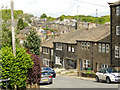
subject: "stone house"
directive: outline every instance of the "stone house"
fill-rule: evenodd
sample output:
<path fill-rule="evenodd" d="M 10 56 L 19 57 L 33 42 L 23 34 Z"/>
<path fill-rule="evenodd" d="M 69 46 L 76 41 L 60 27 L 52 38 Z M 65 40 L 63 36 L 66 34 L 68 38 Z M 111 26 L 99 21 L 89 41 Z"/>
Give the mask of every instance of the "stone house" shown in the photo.
<path fill-rule="evenodd" d="M 111 66 L 110 60 L 111 62 L 110 56 L 110 52 L 111 54 L 110 49 L 110 27 L 108 26 L 100 26 L 100 27 L 92 29 L 86 31 L 86 33 L 81 33 L 83 34 L 81 38 L 77 39 L 77 71 L 79 76 L 80 74 L 80 72 L 86 68 L 90 67 L 92 69 L 95 71 L 96 71 L 100 68 L 103 67 L 107 67 Z"/>
<path fill-rule="evenodd" d="M 110 8 L 110 10 L 111 14 L 110 12 L 111 16 L 111 49 L 112 47 L 111 53 L 111 57 L 112 61 L 111 62 L 112 66 L 116 67 L 120 67 L 120 1 L 116 1 L 118 2 L 110 3 L 109 2 Z"/>
<path fill-rule="evenodd" d="M 40 50 L 42 53 L 41 54 L 42 62 L 42 66 L 46 66 L 53 67 L 53 62 L 54 56 L 53 51 L 54 53 L 53 49 L 53 46 L 52 41 L 51 43 L 49 39 L 46 43 L 46 41 L 42 42 L 42 46 L 41 44 L 42 48 L 40 48 Z"/>
<path fill-rule="evenodd" d="M 53 67 L 60 67 L 68 69 L 76 69 L 77 60 L 75 51 L 76 51 L 76 41 L 74 40 L 75 42 L 74 43 L 70 42 L 68 43 L 65 41 L 69 41 L 67 37 L 66 36 L 66 34 L 64 35 L 65 34 L 61 35 L 58 37 L 54 39 L 48 40 L 42 43 L 42 48 L 46 48 L 50 49 L 48 48 L 53 48 L 53 57 L 55 57 L 51 60 L 52 62 Z M 46 56 L 48 55 L 46 55 L 43 53 L 44 54 L 43 57 L 44 58 Z M 64 38 L 66 37 L 66 39 Z M 43 52 L 43 50 L 41 51 Z"/>
<path fill-rule="evenodd" d="M 52 64 L 53 56 L 53 48 L 47 47 L 42 47 L 42 64 L 43 66 L 47 66 L 52 68 L 53 64 L 52 66 L 53 62 Z"/>
<path fill-rule="evenodd" d="M 108 25 L 104 25 L 97 28 L 92 29 L 92 28 L 88 30 L 76 30 L 71 33 L 65 34 L 60 35 L 58 38 L 53 39 L 46 41 L 48 45 L 46 46 L 50 46 L 52 45 L 54 55 L 53 64 L 54 62 L 54 67 L 61 67 L 67 69 L 76 69 L 77 67 L 78 73 L 85 68 L 90 67 L 96 71 L 101 67 L 106 67 L 110 66 L 110 27 Z M 101 49 L 101 52 L 98 51 Z M 102 59 L 100 58 L 103 57 Z M 101 44 L 101 48 L 100 46 Z"/>
<path fill-rule="evenodd" d="M 54 60 L 55 66 L 53 67 L 61 67 L 67 69 L 76 69 L 77 60 L 76 55 L 76 51 L 75 53 L 76 47 L 76 43 L 64 43 L 64 41 L 60 42 L 54 42 Z"/>

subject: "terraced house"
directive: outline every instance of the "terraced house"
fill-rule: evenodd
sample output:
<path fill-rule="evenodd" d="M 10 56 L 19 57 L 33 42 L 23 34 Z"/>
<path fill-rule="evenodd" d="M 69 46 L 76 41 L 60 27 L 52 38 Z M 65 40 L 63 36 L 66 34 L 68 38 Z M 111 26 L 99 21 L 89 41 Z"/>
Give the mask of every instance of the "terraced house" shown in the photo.
<path fill-rule="evenodd" d="M 109 3 L 111 12 L 111 49 L 112 47 L 111 56 L 111 62 L 112 66 L 119 67 L 120 67 L 120 1 L 118 1 L 114 3 Z"/>
<path fill-rule="evenodd" d="M 65 34 L 61 35 L 60 37 L 46 41 L 47 42 L 43 42 L 42 46 L 44 46 L 41 48 L 45 48 L 45 45 L 49 50 L 49 47 L 53 48 L 53 54 L 54 58 L 52 59 L 53 67 L 61 67 L 67 69 L 76 69 L 77 60 L 76 55 L 76 42 L 77 41 L 73 40 L 75 42 L 70 41 L 72 42 L 67 42 L 69 41 L 67 37 L 69 35 L 63 35 Z M 44 54 L 43 52 L 43 56 L 47 56 Z"/>
<path fill-rule="evenodd" d="M 46 41 L 46 44 L 44 45 L 43 43 L 43 47 L 44 46 L 52 46 L 53 50 L 53 57 L 54 57 L 52 61 L 53 61 L 53 67 L 61 67 L 67 69 L 76 69 L 77 67 L 78 74 L 79 76 L 80 71 L 84 69 L 85 68 L 90 67 L 95 71 L 96 71 L 101 67 L 107 67 L 111 65 L 110 60 L 110 52 L 111 54 L 110 45 L 110 26 L 106 25 L 102 25 L 102 26 L 94 28 L 93 28 L 86 30 L 87 29 L 76 30 L 68 34 L 63 34 L 61 35 L 57 38 Z"/>

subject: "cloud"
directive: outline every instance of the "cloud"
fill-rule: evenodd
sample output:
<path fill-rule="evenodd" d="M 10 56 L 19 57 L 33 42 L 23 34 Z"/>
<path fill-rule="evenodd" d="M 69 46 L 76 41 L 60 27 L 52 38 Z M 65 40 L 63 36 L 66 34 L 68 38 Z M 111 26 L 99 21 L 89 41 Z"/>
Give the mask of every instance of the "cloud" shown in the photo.
<path fill-rule="evenodd" d="M 65 15 L 77 15 L 77 6 L 80 6 L 78 10 L 78 14 L 83 15 L 91 15 L 95 16 L 96 14 L 96 9 L 98 9 L 98 14 L 99 16 L 109 14 L 110 11 L 109 6 L 107 2 L 113 2 L 118 0 L 77 0 L 79 1 L 73 0 L 14 0 L 14 5 L 15 9 L 19 10 L 23 10 L 26 13 L 30 13 L 36 15 L 34 16 L 39 16 L 44 13 L 45 13 L 49 16 L 57 17 L 64 14 Z M 9 8 L 10 8 L 10 1 L 12 0 L 2 0 L 2 3 Z M 96 5 L 87 4 L 87 3 L 91 3 L 103 5 L 108 7 L 107 8 L 98 6 Z M 86 3 L 81 3 L 83 2 L 88 2 Z"/>

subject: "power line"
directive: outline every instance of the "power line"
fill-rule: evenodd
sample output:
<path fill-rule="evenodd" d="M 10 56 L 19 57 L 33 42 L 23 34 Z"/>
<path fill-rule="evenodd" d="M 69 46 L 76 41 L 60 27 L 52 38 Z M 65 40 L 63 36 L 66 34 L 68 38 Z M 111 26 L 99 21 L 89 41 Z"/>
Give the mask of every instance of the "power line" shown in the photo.
<path fill-rule="evenodd" d="M 96 4 L 86 2 L 78 0 L 74 0 L 74 1 L 78 1 L 79 2 L 88 4 L 93 5 L 104 7 L 109 8 L 107 6 Z"/>

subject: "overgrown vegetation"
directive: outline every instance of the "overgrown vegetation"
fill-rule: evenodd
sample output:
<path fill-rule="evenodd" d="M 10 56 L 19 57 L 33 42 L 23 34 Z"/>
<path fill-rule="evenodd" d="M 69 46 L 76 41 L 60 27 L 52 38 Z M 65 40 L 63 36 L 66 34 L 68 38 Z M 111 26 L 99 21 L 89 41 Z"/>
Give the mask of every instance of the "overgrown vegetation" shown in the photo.
<path fill-rule="evenodd" d="M 83 22 L 92 22 L 93 24 L 93 22 L 101 24 L 103 24 L 107 22 L 110 22 L 110 15 L 108 15 L 100 17 L 87 16 L 83 15 L 78 15 L 78 20 L 82 21 Z M 61 15 L 60 18 L 61 21 L 65 19 L 76 19 L 77 21 L 77 14 L 76 16 L 72 16 L 68 15 L 69 16 Z"/>
<path fill-rule="evenodd" d="M 29 49 L 30 52 L 36 55 L 40 55 L 40 45 L 41 41 L 38 36 L 36 31 L 35 30 L 34 28 L 32 31 L 30 31 L 26 38 L 25 43 L 24 41 L 24 46 Z"/>
<path fill-rule="evenodd" d="M 26 51 L 25 49 L 21 47 L 17 47 L 16 50 L 16 57 L 14 56 L 12 51 L 12 47 L 6 46 L 4 47 L 2 47 L 2 79 L 6 79 L 10 78 L 10 81 L 8 83 L 8 87 L 11 88 L 15 88 L 15 84 L 18 88 L 25 88 L 27 84 L 26 80 L 28 80 L 28 76 L 27 72 L 28 74 L 28 69 L 32 68 L 33 67 L 33 63 L 31 57 Z M 5 87 L 5 83 L 1 83 L 3 84 L 3 87 Z"/>

